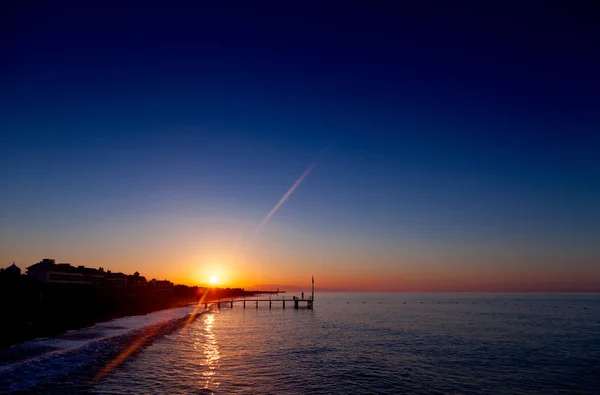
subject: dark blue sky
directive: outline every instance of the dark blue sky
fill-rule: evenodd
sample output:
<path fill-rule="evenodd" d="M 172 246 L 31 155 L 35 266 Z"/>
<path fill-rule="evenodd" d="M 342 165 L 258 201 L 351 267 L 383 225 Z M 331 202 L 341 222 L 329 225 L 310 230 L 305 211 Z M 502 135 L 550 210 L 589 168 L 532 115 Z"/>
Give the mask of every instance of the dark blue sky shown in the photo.
<path fill-rule="evenodd" d="M 149 2 L 129 3 L 10 2 L 3 5 L 0 107 L 0 257 L 8 263 L 17 258 L 29 263 L 46 253 L 92 261 L 95 242 L 126 255 L 118 240 L 134 239 L 147 249 L 166 237 L 161 228 L 168 228 L 180 247 L 201 256 L 208 247 L 190 246 L 197 238 L 225 240 L 240 232 L 240 224 L 257 224 L 323 149 L 327 150 L 316 167 L 261 232 L 263 246 L 279 251 L 278 260 L 309 250 L 325 251 L 343 269 L 345 242 L 393 257 L 380 260 L 364 256 L 382 275 L 419 266 L 397 250 L 399 245 L 425 253 L 436 252 L 434 268 L 456 272 L 465 269 L 459 259 L 445 259 L 453 250 L 467 251 L 485 245 L 484 250 L 528 251 L 505 265 L 555 266 L 567 273 L 577 260 L 577 274 L 600 277 L 598 266 L 600 231 L 600 44 L 597 11 L 581 3 L 549 2 L 455 3 L 418 1 L 410 5 L 358 2 L 331 3 L 247 2 L 165 9 Z M 489 263 L 468 255 L 470 265 L 501 271 L 504 261 Z M 546 263 L 546 257 L 558 251 L 566 257 L 559 262 Z M 89 253 L 70 254 L 74 244 L 89 246 Z M 199 221 L 189 228 L 181 224 L 192 217 Z M 116 237 L 107 229 L 129 229 Z M 136 260 L 133 246 L 127 260 Z M 148 263 L 149 273 L 160 266 Z M 347 270 L 359 270 L 359 261 Z"/>

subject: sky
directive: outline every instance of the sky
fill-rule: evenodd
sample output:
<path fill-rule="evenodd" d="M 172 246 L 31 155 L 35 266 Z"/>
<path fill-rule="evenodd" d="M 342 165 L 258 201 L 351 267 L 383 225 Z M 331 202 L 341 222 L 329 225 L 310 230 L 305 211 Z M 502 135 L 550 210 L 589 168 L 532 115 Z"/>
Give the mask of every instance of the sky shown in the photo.
<path fill-rule="evenodd" d="M 456 292 L 600 292 L 600 35 L 597 11 L 579 2 L 416 2 L 234 2 L 188 3 L 120 2 L 10 1 L 3 3 L 0 44 L 0 267 L 16 262 L 22 269 L 46 257 L 64 262 L 192 284 L 203 284 L 214 274 L 222 286 L 309 288 L 311 274 L 320 290 Z"/>

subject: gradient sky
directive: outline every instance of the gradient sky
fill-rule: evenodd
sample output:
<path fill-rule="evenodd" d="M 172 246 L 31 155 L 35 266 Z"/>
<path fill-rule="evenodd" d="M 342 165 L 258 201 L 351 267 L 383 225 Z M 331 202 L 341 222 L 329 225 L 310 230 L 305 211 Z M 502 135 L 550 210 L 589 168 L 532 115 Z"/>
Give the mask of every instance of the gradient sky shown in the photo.
<path fill-rule="evenodd" d="M 600 34 L 596 10 L 562 2 L 513 3 L 465 2 L 417 2 L 401 6 L 392 2 L 295 2 L 212 2 L 204 7 L 165 9 L 149 3 L 74 2 L 10 1 L 2 4 L 0 86 L 0 266 L 16 262 L 22 269 L 47 256 L 77 265 L 99 267 L 187 283 L 204 283 L 215 273 L 225 285 L 309 286 L 312 273 L 321 289 L 403 291 L 600 291 Z M 316 165 L 265 224 L 258 226 L 304 171 L 316 160 Z"/>

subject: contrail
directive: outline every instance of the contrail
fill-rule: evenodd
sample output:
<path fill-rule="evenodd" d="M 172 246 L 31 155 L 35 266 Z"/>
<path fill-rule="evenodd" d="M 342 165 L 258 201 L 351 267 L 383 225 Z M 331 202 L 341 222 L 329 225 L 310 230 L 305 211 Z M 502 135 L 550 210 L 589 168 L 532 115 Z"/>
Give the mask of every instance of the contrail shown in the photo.
<path fill-rule="evenodd" d="M 270 219 L 281 206 L 293 193 L 296 189 L 314 168 L 317 164 L 323 155 L 325 151 L 322 151 L 317 157 L 307 168 L 300 176 L 287 192 L 283 196 L 279 201 L 270 211 L 259 224 L 256 228 L 253 233 L 258 232 Z"/>

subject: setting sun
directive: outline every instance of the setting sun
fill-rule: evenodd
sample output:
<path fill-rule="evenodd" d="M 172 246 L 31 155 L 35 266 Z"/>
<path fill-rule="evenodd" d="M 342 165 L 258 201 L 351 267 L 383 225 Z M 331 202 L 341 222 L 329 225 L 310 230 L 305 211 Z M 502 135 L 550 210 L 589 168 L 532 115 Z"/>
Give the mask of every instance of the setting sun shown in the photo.
<path fill-rule="evenodd" d="M 217 284 L 218 280 L 217 276 L 213 275 L 211 275 L 209 281 L 212 284 Z"/>

